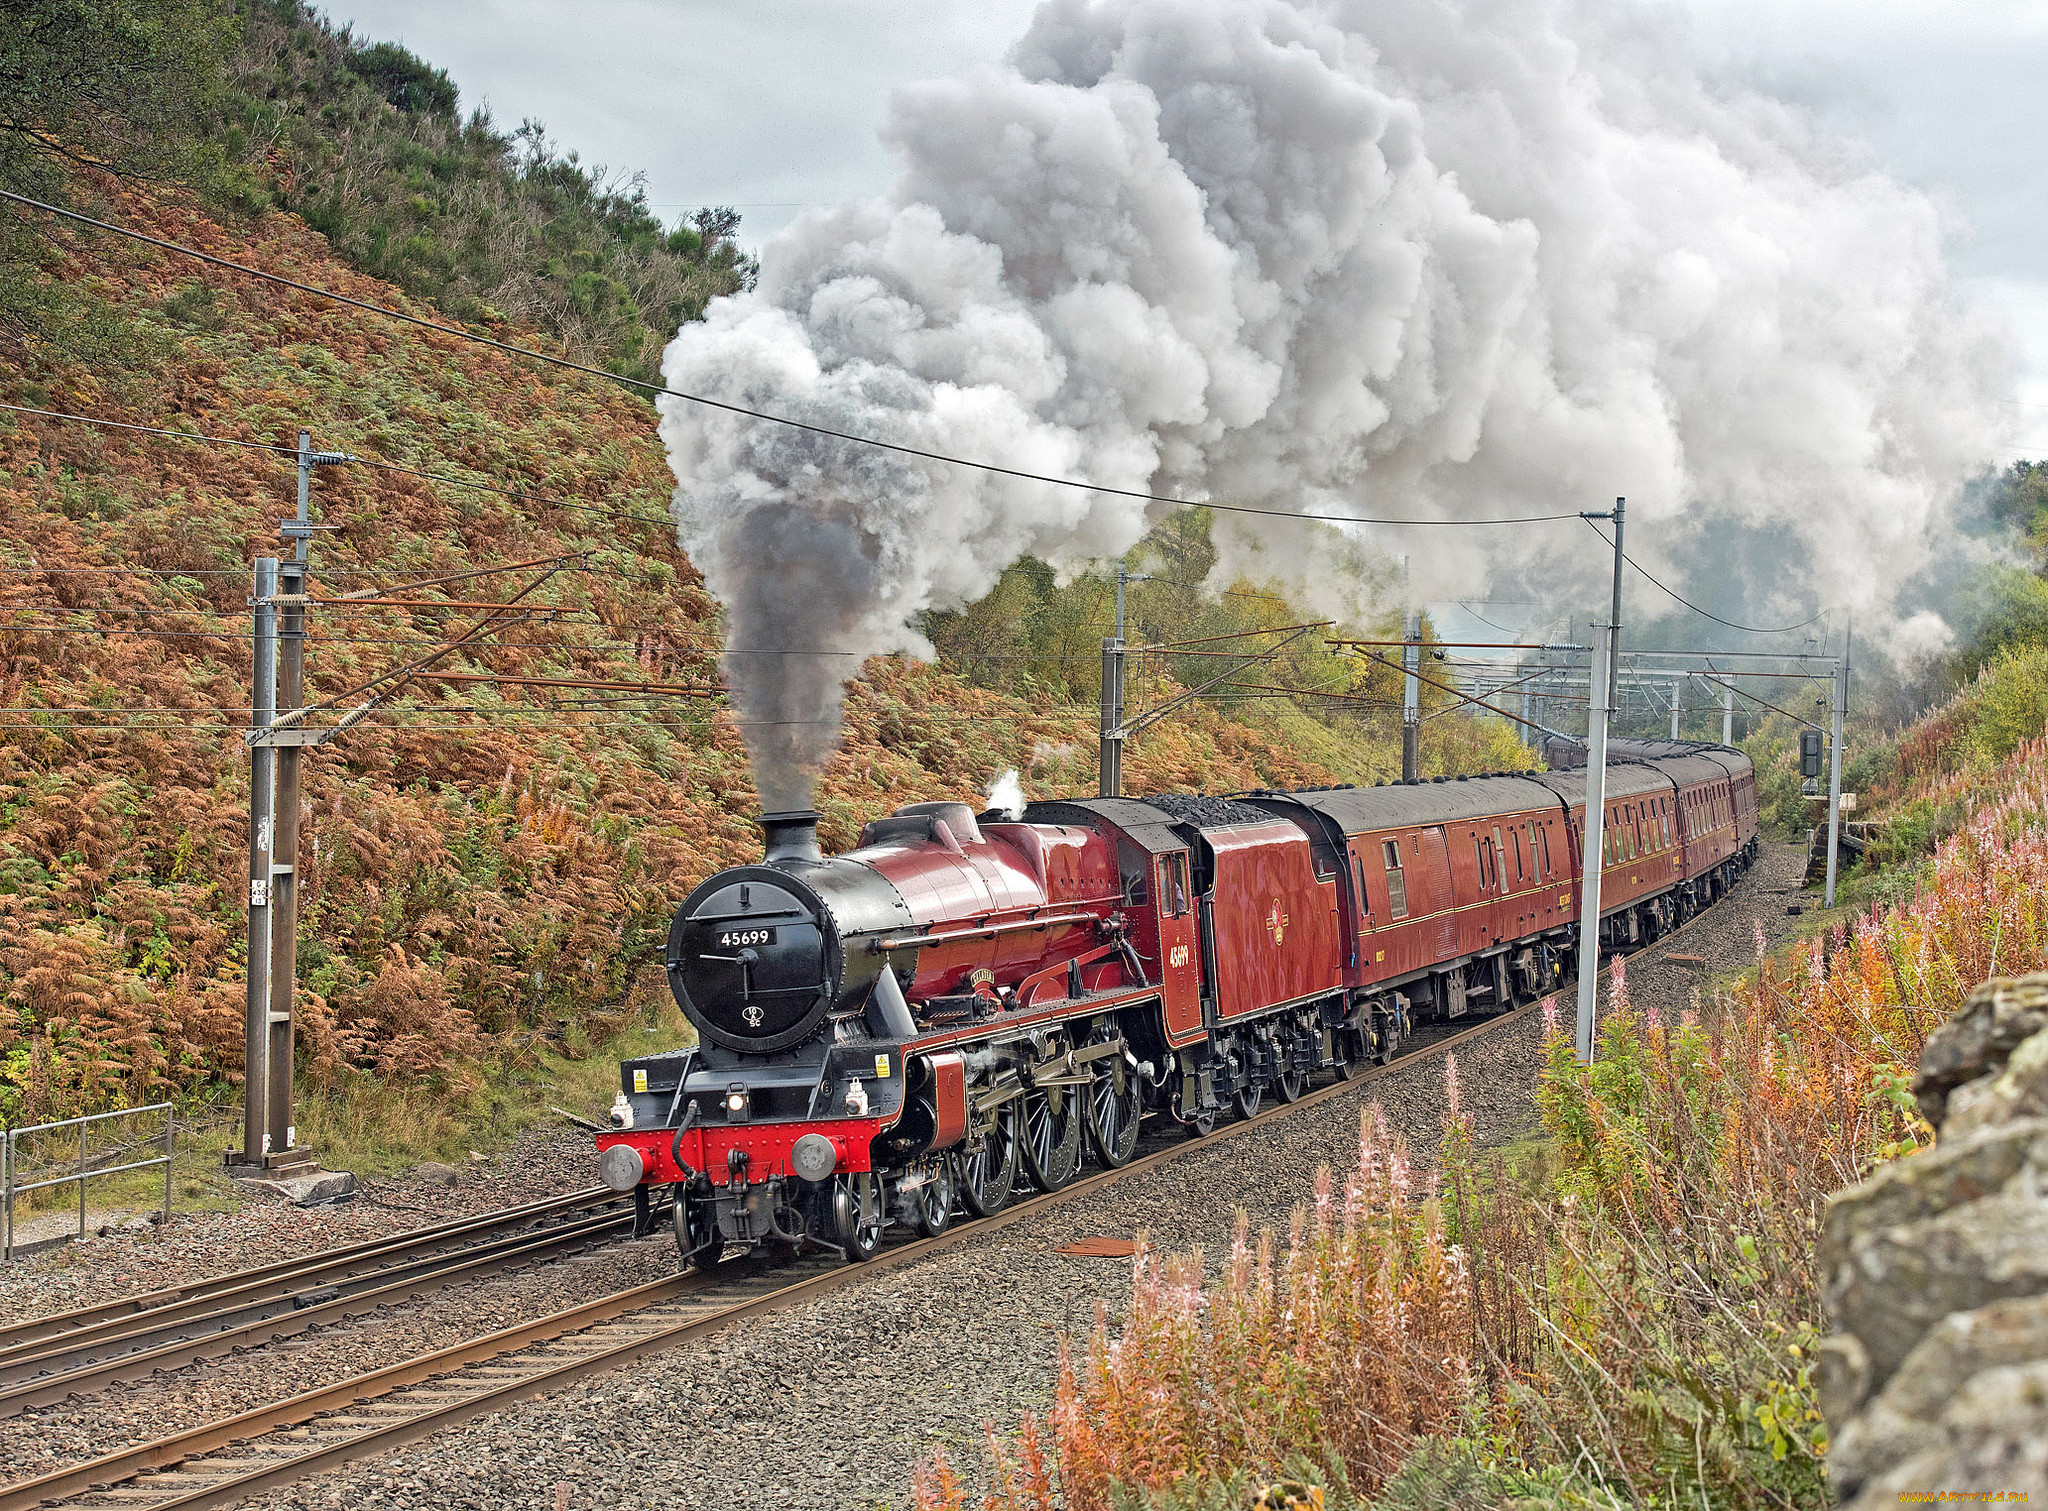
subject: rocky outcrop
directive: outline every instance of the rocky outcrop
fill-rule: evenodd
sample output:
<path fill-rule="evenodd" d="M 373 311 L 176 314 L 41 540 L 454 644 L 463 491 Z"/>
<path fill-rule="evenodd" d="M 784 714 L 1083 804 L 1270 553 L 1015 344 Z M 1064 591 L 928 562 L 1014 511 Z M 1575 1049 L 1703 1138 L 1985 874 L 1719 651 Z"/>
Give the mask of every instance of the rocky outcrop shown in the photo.
<path fill-rule="evenodd" d="M 2048 1496 L 2048 974 L 1985 983 L 1927 1043 L 1915 1085 L 1919 1106 L 1940 1134 L 1936 1147 L 1896 1162 L 1832 1199 L 1819 1252 L 1826 1301 L 1835 1332 L 1820 1346 L 1820 1403 L 1831 1428 L 1830 1471 L 1840 1497 L 1863 1511 L 1918 1493 L 2025 1491 L 2038 1503 Z"/>

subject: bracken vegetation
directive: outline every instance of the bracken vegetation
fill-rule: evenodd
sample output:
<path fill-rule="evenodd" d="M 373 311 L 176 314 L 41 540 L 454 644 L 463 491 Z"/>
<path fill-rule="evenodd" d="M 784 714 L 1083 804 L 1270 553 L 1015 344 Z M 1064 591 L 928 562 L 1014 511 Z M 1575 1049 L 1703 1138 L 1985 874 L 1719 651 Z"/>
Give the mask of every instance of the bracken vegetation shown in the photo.
<path fill-rule="evenodd" d="M 0 415 L 0 944 L 0 1116 L 16 1123 L 164 1095 L 231 1097 L 241 1054 L 249 558 L 273 545 L 293 502 L 290 460 L 272 453 Z M 696 879 L 758 852 L 754 795 L 738 730 L 719 702 L 426 678 L 306 761 L 299 1048 L 308 1091 L 371 1096 L 411 1083 L 457 1106 L 492 1103 L 498 1078 L 547 1044 L 589 1045 L 656 1010 L 665 993 L 656 958 L 669 913 Z M 530 588 L 512 622 L 434 670 L 713 687 L 721 624 L 666 515 L 672 482 L 645 403 L 606 385 L 111 239 L 76 239 L 59 267 L 77 299 L 96 298 L 154 364 L 145 375 L 56 362 L 10 379 L 0 399 L 275 446 L 309 426 L 319 444 L 510 494 L 346 464 L 317 475 L 313 593 L 322 598 L 526 561 L 542 565 L 423 589 L 407 596 L 505 602 Z M 867 818 L 913 799 L 974 795 L 1011 766 L 1035 795 L 1083 791 L 1093 781 L 1095 713 L 1088 687 L 977 687 L 946 669 L 893 659 L 873 662 L 849 698 L 847 739 L 819 790 L 827 843 L 849 845 Z M 1280 707 L 1201 703 L 1136 740 L 1127 765 L 1133 790 L 1317 784 L 1379 764 L 1340 723 Z M 324 287 L 432 313 L 347 267 L 296 216 L 272 211 L 243 224 L 213 220 L 179 192 L 102 180 L 97 191 L 124 222 Z M 362 684 L 474 625 L 485 611 L 360 605 L 315 609 L 307 669 L 312 696 L 349 706 Z M 1493 767 L 1515 751 L 1511 739 L 1452 716 L 1440 748 Z M 1282 605 L 1247 597 L 1257 616 L 1203 623 L 1218 634 L 1301 618 Z"/>
<path fill-rule="evenodd" d="M 1333 1504 L 1824 1507 L 1826 1434 L 1815 1403 L 1811 1351 L 1821 1327 L 1813 1249 L 1826 1197 L 1929 1138 L 1909 1091 L 1922 1043 L 1980 979 L 2048 967 L 2048 742 L 2037 735 L 1973 782 L 1959 826 L 1939 843 L 1911 891 L 1775 958 L 1763 954 L 1739 982 L 1673 1023 L 1631 1009 L 1621 968 L 1593 1067 L 1578 1066 L 1568 1038 L 1553 1026 L 1539 1099 L 1548 1139 L 1537 1152 L 1474 1154 L 1450 1065 L 1440 1166 L 1422 1182 L 1370 1115 L 1341 1196 L 1325 1171 L 1283 1246 L 1241 1235 L 1217 1277 L 1205 1277 L 1199 1257 L 1138 1256 L 1132 1308 L 1116 1326 L 1101 1325 L 1066 1366 L 1049 1418 L 992 1438 L 994 1488 L 979 1502 L 991 1511 L 1224 1505 L 1243 1484 L 1287 1474 L 1329 1487 Z M 927 1511 L 972 1503 L 950 1466 L 939 1460 L 921 1477 L 916 1497 Z M 1914 800 L 1946 802 L 1955 776 L 1932 773 L 1912 790 Z"/>
<path fill-rule="evenodd" d="M 17 1123 L 153 1098 L 233 1098 L 242 1038 L 250 558 L 273 551 L 293 501 L 290 459 L 232 442 L 292 446 L 299 428 L 368 462 L 318 472 L 312 593 L 323 600 L 411 582 L 413 604 L 314 609 L 308 698 L 346 709 L 378 678 L 494 615 L 453 604 L 519 601 L 472 645 L 394 690 L 363 723 L 307 756 L 302 817 L 299 1061 L 306 1092 L 341 1124 L 402 1105 L 488 1119 L 542 1048 L 579 1053 L 665 1011 L 657 955 L 671 909 L 705 873 L 757 854 L 756 805 L 739 731 L 717 697 L 634 694 L 644 683 L 715 691 L 721 617 L 674 540 L 670 476 L 645 400 L 607 384 L 11 207 L 0 213 L 0 401 L 186 432 L 191 442 L 0 413 L 0 1120 Z M 728 210 L 663 227 L 632 178 L 581 165 L 530 123 L 509 136 L 459 105 L 448 77 L 403 49 L 340 32 L 296 0 L 46 6 L 0 42 L 0 168 L 33 193 L 241 263 L 443 322 L 453 318 L 629 376 L 652 375 L 666 335 L 753 276 Z M 975 795 L 1008 767 L 1037 795 L 1091 786 L 1105 580 L 1021 563 L 985 605 L 930 621 L 942 662 L 874 661 L 849 696 L 845 744 L 819 786 L 825 842 L 848 846 L 867 818 L 913 799 Z M 1312 635 L 1255 688 L 1223 686 L 1135 741 L 1126 763 L 1132 790 L 1302 785 L 1387 774 L 1386 670 L 1334 657 Z M 1217 600 L 1194 584 L 1214 567 L 1205 519 L 1170 519 L 1130 560 L 1178 579 L 1133 594 L 1133 633 L 1272 638 L 1259 632 L 1305 617 L 1248 583 Z M 1450 711 L 1432 726 L 1432 770 L 1491 769 L 1523 760 L 1504 728 Z M 1215 663 L 1185 654 L 1141 664 L 1132 704 L 1169 698 Z M 621 688 L 571 690 L 491 682 L 491 675 L 610 680 Z"/>

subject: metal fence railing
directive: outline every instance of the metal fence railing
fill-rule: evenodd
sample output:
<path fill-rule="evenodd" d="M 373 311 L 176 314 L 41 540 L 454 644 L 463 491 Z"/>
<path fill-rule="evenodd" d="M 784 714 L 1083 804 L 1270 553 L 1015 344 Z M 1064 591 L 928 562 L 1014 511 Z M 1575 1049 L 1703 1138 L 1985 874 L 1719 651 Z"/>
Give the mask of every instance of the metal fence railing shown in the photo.
<path fill-rule="evenodd" d="M 162 1103 L 7 1130 L 4 1141 L 0 1141 L 0 1261 L 11 1259 L 15 1248 L 15 1213 L 19 1195 L 76 1182 L 79 1196 L 79 1238 L 87 1234 L 87 1184 L 91 1179 L 161 1166 L 164 1170 L 162 1221 L 169 1222 L 175 1117 L 171 1103 Z M 95 1166 L 89 1160 L 88 1135 L 93 1125 L 117 1119 L 141 1117 L 154 1113 L 164 1114 L 160 1155 L 115 1165 Z M 34 1139 L 38 1145 L 74 1126 L 78 1131 L 78 1168 L 58 1176 L 22 1182 L 23 1141 Z M 30 1175 L 56 1168 L 55 1157 L 39 1157 Z M 151 1136 L 116 1151 L 131 1152 L 156 1141 Z"/>

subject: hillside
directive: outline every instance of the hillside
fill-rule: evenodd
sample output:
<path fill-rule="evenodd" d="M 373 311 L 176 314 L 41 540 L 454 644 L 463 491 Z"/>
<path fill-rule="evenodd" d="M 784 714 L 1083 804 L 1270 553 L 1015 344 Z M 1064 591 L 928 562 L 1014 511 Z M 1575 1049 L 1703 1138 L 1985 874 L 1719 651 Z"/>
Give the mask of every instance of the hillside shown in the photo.
<path fill-rule="evenodd" d="M 757 853 L 756 802 L 739 729 L 716 694 L 721 615 L 675 542 L 669 471 L 647 402 L 630 390 L 9 206 L 0 222 L 0 403 L 183 432 L 192 440 L 0 411 L 0 623 L 8 680 L 0 728 L 0 1119 L 19 1122 L 158 1096 L 233 1100 L 242 1030 L 251 558 L 289 552 L 277 526 L 293 509 L 295 434 L 361 460 L 317 472 L 312 595 L 327 599 L 410 585 L 402 605 L 315 608 L 307 664 L 311 699 L 355 703 L 362 685 L 462 634 L 491 613 L 433 604 L 520 600 L 508 620 L 307 759 L 302 854 L 301 1073 L 335 1098 L 398 1086 L 455 1110 L 491 1104 L 543 1041 L 576 1054 L 667 1010 L 657 955 L 672 907 L 703 874 Z M 665 227 L 631 175 L 580 162 L 531 121 L 504 133 L 425 59 L 337 28 L 301 3 L 48 6 L 0 42 L 0 175 L 12 188 L 293 279 L 643 378 L 668 334 L 753 278 L 732 211 L 709 207 Z M 866 818 L 917 798 L 974 796 L 1012 767 L 1033 796 L 1093 790 L 1100 637 L 1111 627 L 1113 586 L 1098 572 L 1065 581 L 1027 560 L 979 605 L 925 620 L 940 662 L 873 661 L 849 696 L 846 740 L 819 787 L 827 845 L 849 845 Z M 1134 741 L 1125 766 L 1132 791 L 1376 780 L 1398 770 L 1398 679 L 1384 666 L 1334 655 L 1311 635 L 1255 676 L 1237 677 Z M 1255 583 L 1211 593 L 1208 519 L 1193 510 L 1165 519 L 1131 555 L 1130 636 L 1200 640 L 1203 647 L 1134 667 L 1134 710 L 1214 675 L 1216 645 L 1310 617 Z M 1425 688 L 1427 772 L 1523 765 L 1511 735 Z M 626 688 L 563 689 L 475 680 L 488 675 L 610 680 Z M 633 693 L 643 684 L 707 689 L 707 698 Z"/>
<path fill-rule="evenodd" d="M 14 1121 L 221 1082 L 239 1062 L 247 764 L 238 739 L 248 696 L 247 568 L 292 508 L 292 468 L 271 453 L 0 415 L 0 562 L 9 709 L 0 749 L 0 964 L 10 1016 L 0 1020 L 0 1108 Z M 700 700 L 617 698 L 551 704 L 544 690 L 431 681 L 307 760 L 301 1043 L 312 1078 L 444 1076 L 560 1019 L 593 1038 L 662 994 L 654 957 L 669 912 L 698 877 L 756 852 L 755 799 L 731 717 Z M 351 465 L 321 470 L 317 485 L 316 597 L 553 557 L 561 568 L 526 600 L 546 611 L 439 669 L 696 684 L 713 681 L 718 618 L 666 521 L 670 477 L 645 404 L 617 389 L 121 242 L 79 244 L 63 273 L 129 321 L 154 359 L 143 374 L 63 369 L 34 384 L 10 377 L 0 399 L 245 441 L 288 443 L 302 423 L 324 448 L 570 502 L 556 506 Z M 846 845 L 866 816 L 921 797 L 975 794 L 1008 766 L 1036 793 L 1081 791 L 1093 775 L 1093 710 L 977 687 L 933 666 L 876 662 L 852 694 L 847 742 L 822 784 L 825 840 Z M 113 213 L 156 234 L 365 298 L 425 309 L 343 265 L 322 237 L 285 212 L 224 225 L 174 195 L 110 188 Z M 1132 788 L 1317 782 L 1332 774 L 1265 735 L 1202 708 L 1135 743 Z M 431 647 L 479 616 L 424 607 L 316 610 L 308 666 L 315 696 L 334 696 Z M 534 570 L 429 589 L 425 595 L 498 601 L 537 579 Z"/>

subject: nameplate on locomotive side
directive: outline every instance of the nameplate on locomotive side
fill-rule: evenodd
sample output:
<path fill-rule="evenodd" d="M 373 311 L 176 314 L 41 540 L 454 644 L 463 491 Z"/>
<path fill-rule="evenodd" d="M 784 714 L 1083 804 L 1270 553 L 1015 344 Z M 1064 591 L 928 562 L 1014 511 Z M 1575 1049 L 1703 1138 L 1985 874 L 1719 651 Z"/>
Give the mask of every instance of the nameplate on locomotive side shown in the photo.
<path fill-rule="evenodd" d="M 724 930 L 718 936 L 718 945 L 723 948 L 740 948 L 760 946 L 773 946 L 776 942 L 776 929 L 772 927 L 754 927 Z"/>

